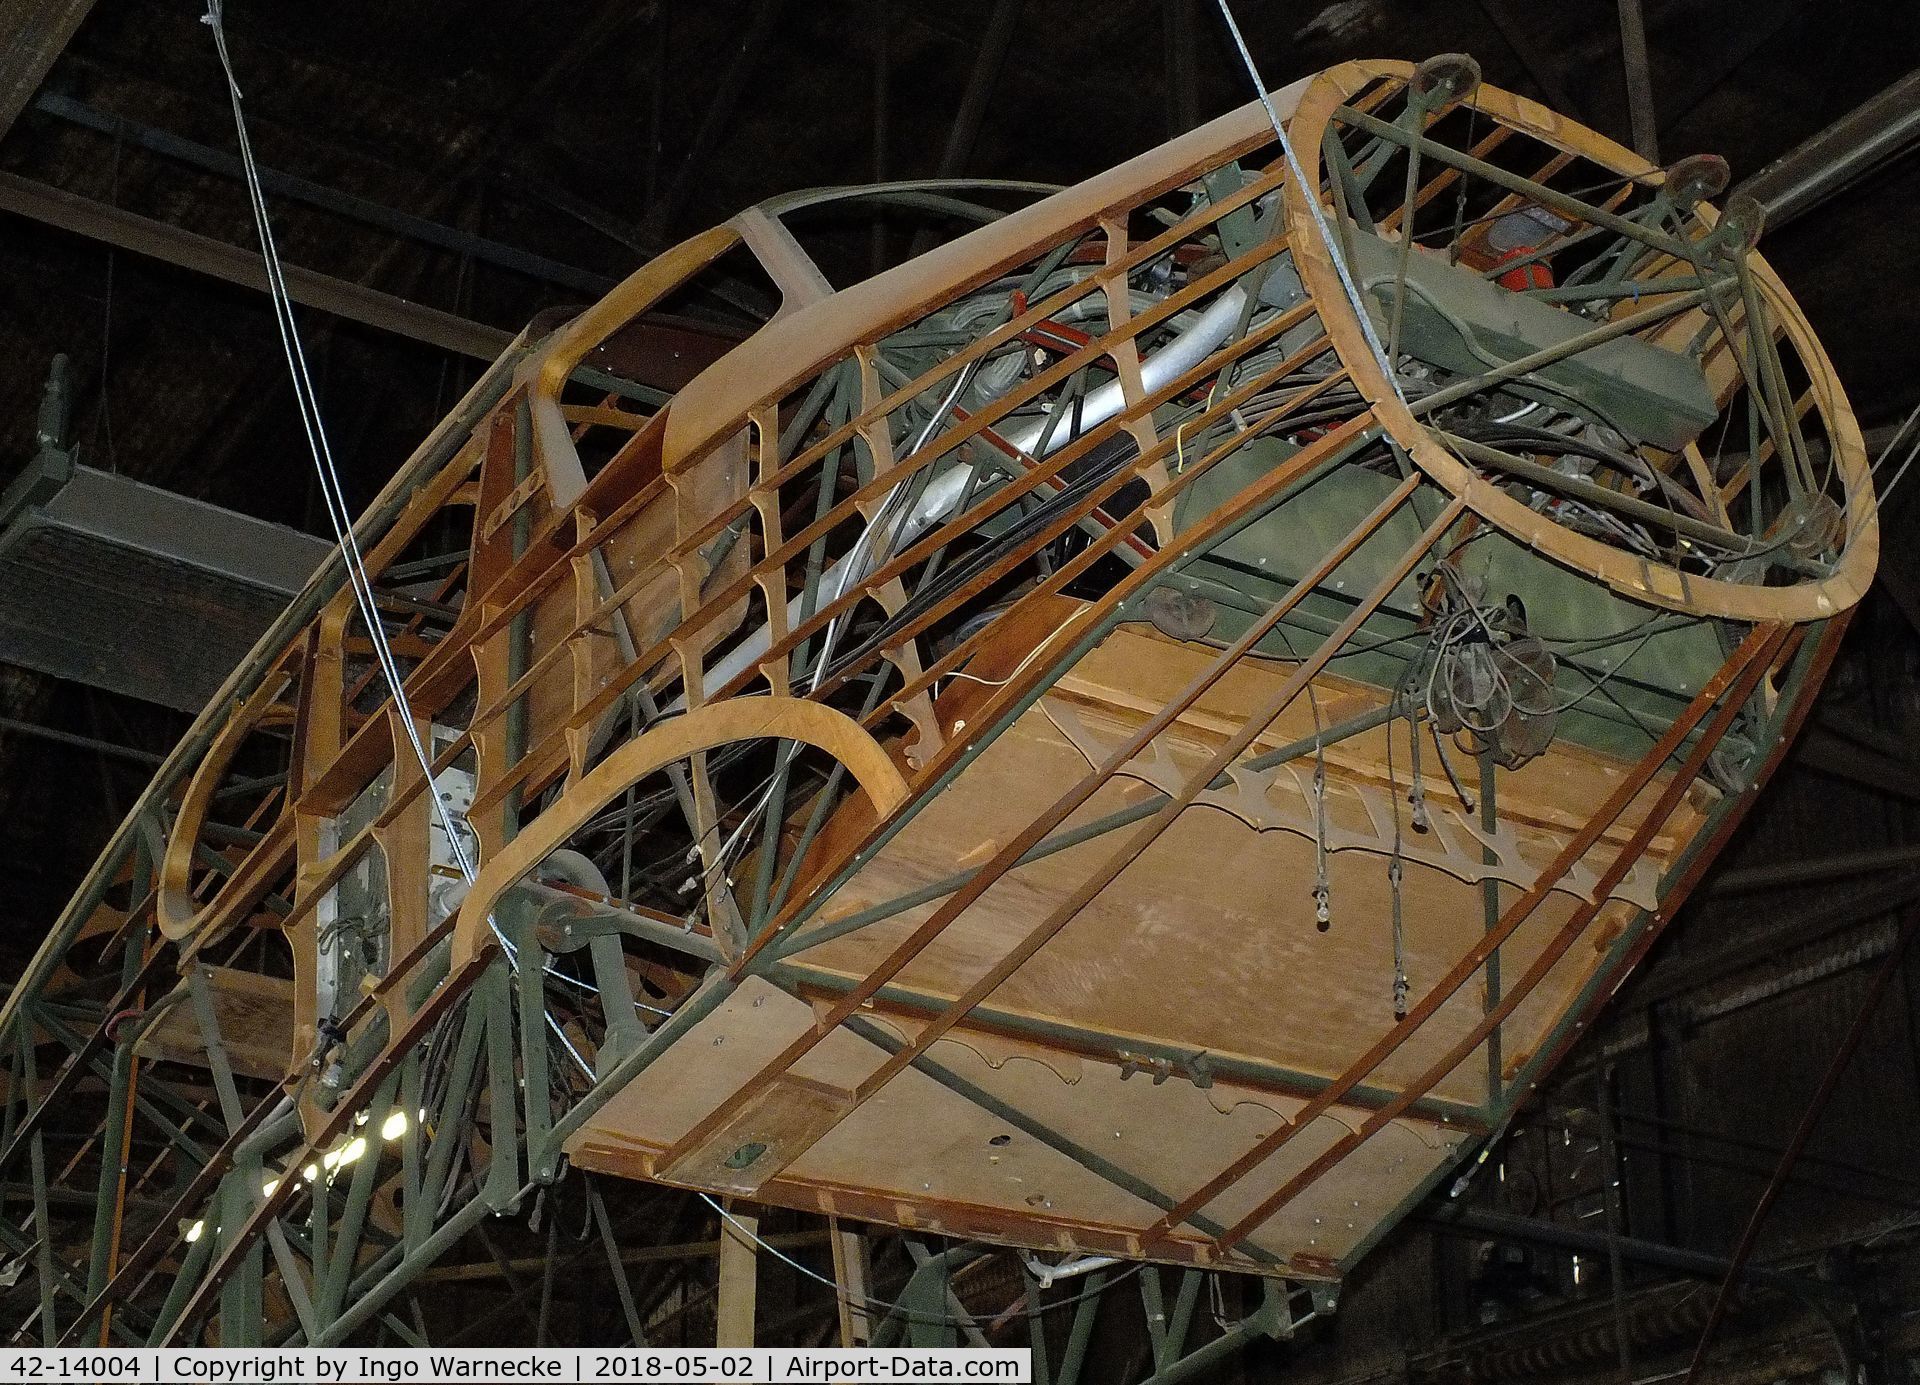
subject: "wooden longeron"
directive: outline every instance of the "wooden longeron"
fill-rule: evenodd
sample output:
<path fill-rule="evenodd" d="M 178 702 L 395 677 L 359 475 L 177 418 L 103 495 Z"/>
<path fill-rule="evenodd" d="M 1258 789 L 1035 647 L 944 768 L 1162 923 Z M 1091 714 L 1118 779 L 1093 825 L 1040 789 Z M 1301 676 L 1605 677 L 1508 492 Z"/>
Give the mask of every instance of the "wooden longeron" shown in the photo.
<path fill-rule="evenodd" d="M 452 1160 L 488 1207 L 575 1167 L 959 1237 L 1314 1279 L 1335 1278 L 1496 1129 L 1619 984 L 1729 833 L 1796 729 L 1876 561 L 1876 518 L 1859 431 L 1817 341 L 1754 247 L 1753 208 L 1713 209 L 1722 170 L 1702 159 L 1665 170 L 1446 61 L 1348 64 L 1276 94 L 1290 150 L 1254 103 L 1097 178 L 1004 215 L 922 189 L 891 190 L 982 224 L 898 267 L 836 290 L 796 238 L 832 196 L 757 208 L 660 256 L 594 308 L 515 345 L 361 522 L 358 544 L 412 720 L 410 735 L 339 560 L 269 635 L 178 751 L 7 1009 L 71 993 L 136 949 L 115 993 L 171 1016 L 123 1041 L 154 1070 L 231 1065 L 210 1039 L 232 1024 L 257 1081 L 263 1043 L 285 1045 L 286 1082 L 247 1088 L 264 1112 L 290 1093 L 298 1118 L 187 1183 L 183 1217 L 251 1177 L 172 1309 L 176 1326 L 203 1321 L 278 1219 L 299 1219 L 319 1169 L 378 1165 L 370 1190 Z M 164 1225 L 111 1251 L 116 1286 L 168 1254 Z M 464 1204 L 448 1192 L 430 1213 L 457 1235 Z"/>

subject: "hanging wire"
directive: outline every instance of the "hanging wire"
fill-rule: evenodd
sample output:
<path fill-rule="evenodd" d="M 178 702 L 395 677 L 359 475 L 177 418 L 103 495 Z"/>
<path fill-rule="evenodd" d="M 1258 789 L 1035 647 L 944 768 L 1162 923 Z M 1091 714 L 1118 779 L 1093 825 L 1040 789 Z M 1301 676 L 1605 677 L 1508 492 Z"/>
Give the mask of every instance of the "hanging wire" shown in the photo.
<path fill-rule="evenodd" d="M 1427 723 L 1433 742 L 1437 757 L 1453 791 L 1468 814 L 1476 812 L 1476 801 L 1464 788 L 1451 763 L 1445 749 L 1445 743 L 1436 720 L 1429 716 Z"/>
<path fill-rule="evenodd" d="M 1405 968 L 1402 886 L 1403 845 L 1398 784 L 1394 765 L 1393 738 L 1394 719 L 1390 717 L 1386 724 L 1386 762 L 1393 829 L 1393 842 L 1388 871 L 1391 900 L 1392 1000 L 1394 1020 L 1398 1022 L 1406 1018 L 1409 983 Z M 1411 741 L 1417 745 L 1418 732 L 1417 715 L 1409 705 L 1406 710 Z M 1394 690 L 1392 709 L 1404 703 L 1405 680 Z"/>
<path fill-rule="evenodd" d="M 431 760 L 421 739 L 378 612 L 370 578 L 347 511 L 343 488 L 320 412 L 281 266 L 242 109 L 242 96 L 223 32 L 223 0 L 210 0 L 202 22 L 210 26 L 229 92 L 244 175 L 267 274 L 270 299 L 306 437 L 351 588 L 368 629 L 377 662 L 424 773 L 432 780 Z M 477 872 L 455 827 L 449 810 L 434 794 L 430 796 L 460 871 L 470 885 Z"/>
<path fill-rule="evenodd" d="M 1325 746 L 1316 728 L 1315 751 L 1316 762 L 1313 783 L 1315 806 L 1315 882 L 1313 890 L 1316 928 L 1322 932 L 1329 931 L 1331 926 L 1330 895 L 1330 879 L 1328 859 Z"/>
<path fill-rule="evenodd" d="M 1312 783 L 1315 809 L 1315 879 L 1313 890 L 1316 929 L 1323 933 L 1330 930 L 1331 924 L 1327 802 L 1326 745 L 1325 728 L 1315 680 L 1309 680 L 1307 686 L 1308 699 L 1314 723 L 1315 770 Z M 1299 663 L 1299 657 L 1283 624 L 1274 627 L 1290 660 Z"/>
<path fill-rule="evenodd" d="M 1431 824 L 1425 797 L 1420 755 L 1419 719 L 1416 710 L 1410 706 L 1407 708 L 1410 746 L 1410 767 L 1411 781 L 1408 799 L 1411 809 L 1410 824 L 1417 833 L 1426 834 L 1430 829 Z"/>
<path fill-rule="evenodd" d="M 430 788 L 426 794 L 464 881 L 471 887 L 478 872 L 463 839 L 464 820 L 457 827 L 450 808 L 431 787 L 434 781 L 431 758 L 422 739 L 377 607 L 373 584 L 357 540 L 297 326 L 243 111 L 243 98 L 225 38 L 222 0 L 210 0 L 201 21 L 210 28 L 228 89 L 245 182 L 259 240 L 277 330 L 289 370 L 304 433 L 351 590 L 368 632 L 378 665 L 414 755 Z M 514 971 L 519 971 L 518 952 L 489 910 L 486 921 Z M 547 1023 L 577 1065 L 592 1078 L 592 1070 L 549 1012 L 543 1010 Z"/>
<path fill-rule="evenodd" d="M 1332 228 L 1320 203 L 1317 183 L 1310 187 L 1303 167 L 1232 12 L 1229 0 L 1217 0 L 1219 9 L 1281 146 L 1284 155 L 1349 299 L 1368 346 L 1396 396 L 1406 402 L 1396 373 L 1391 366 L 1349 267 L 1340 251 Z"/>

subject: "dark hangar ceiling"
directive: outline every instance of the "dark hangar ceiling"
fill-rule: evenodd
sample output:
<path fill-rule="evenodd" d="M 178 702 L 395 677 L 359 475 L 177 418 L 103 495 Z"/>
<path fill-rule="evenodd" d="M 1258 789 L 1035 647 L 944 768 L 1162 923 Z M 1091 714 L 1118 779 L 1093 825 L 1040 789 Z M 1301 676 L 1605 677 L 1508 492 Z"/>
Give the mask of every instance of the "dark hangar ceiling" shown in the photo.
<path fill-rule="evenodd" d="M 369 497 L 477 371 L 472 358 L 543 310 L 583 304 L 649 254 L 762 198 L 799 187 L 948 173 L 1073 182 L 1249 97 L 1213 5 L 1197 0 L 817 0 L 713 0 L 544 7 L 501 3 L 236 3 L 226 20 L 260 161 L 291 182 L 269 189 L 284 259 L 321 277 L 354 320 L 315 310 L 304 316 L 321 395 L 355 504 Z M 325 527 L 265 299 L 205 268 L 249 265 L 254 244 L 223 80 L 198 6 L 0 2 L 0 480 L 33 456 L 35 416 L 52 356 L 70 356 L 74 437 L 87 464 L 312 533 Z M 1650 89 L 1660 153 L 1720 152 L 1745 177 L 1920 64 L 1920 8 L 1905 0 L 1645 0 Z M 7 955 L 28 950 L 184 719 L 160 708 L 0 665 L 0 907 Z M 1616 0 L 1345 0 L 1303 5 L 1241 0 L 1238 14 L 1268 80 L 1277 85 L 1349 57 L 1472 52 L 1488 77 L 1628 140 L 1631 123 Z M 1912 227 L 1920 222 L 1920 159 L 1905 157 L 1771 236 L 1766 248 L 1820 331 L 1868 427 L 1896 419 L 1920 397 Z M 848 274 L 870 265 L 875 236 L 865 227 L 839 244 Z M 130 749 L 109 755 L 22 731 L 23 723 Z M 899 226 L 880 233 L 883 256 L 904 255 L 910 234 Z"/>

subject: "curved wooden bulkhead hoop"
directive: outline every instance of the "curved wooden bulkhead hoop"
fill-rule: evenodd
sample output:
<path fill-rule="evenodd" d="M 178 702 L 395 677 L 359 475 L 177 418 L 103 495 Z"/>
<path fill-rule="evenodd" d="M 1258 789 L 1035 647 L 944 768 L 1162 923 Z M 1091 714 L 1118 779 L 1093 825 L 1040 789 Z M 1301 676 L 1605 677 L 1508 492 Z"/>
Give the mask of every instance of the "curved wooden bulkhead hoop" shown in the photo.
<path fill-rule="evenodd" d="M 200 831 L 222 779 L 239 747 L 258 727 L 294 720 L 294 710 L 274 706 L 287 684 L 285 677 L 270 676 L 233 714 L 204 757 L 188 785 L 165 850 L 156 893 L 156 917 L 163 935 L 176 943 L 191 937 L 213 905 L 197 906 L 192 896 L 192 868 Z"/>
<path fill-rule="evenodd" d="M 649 260 L 601 300 L 554 333 L 517 371 L 516 380 L 527 388 L 533 456 L 543 474 L 555 509 L 575 503 L 586 487 L 586 475 L 558 401 L 572 372 L 595 348 L 741 242 L 739 233 L 728 225 L 703 232 Z"/>
<path fill-rule="evenodd" d="M 1690 614 L 1752 622 L 1824 620 L 1854 606 L 1865 593 L 1877 565 L 1878 529 L 1868 458 L 1859 427 L 1827 357 L 1795 301 L 1757 252 L 1749 255 L 1756 285 L 1807 369 L 1816 408 L 1829 430 L 1846 493 L 1846 540 L 1838 565 L 1827 577 L 1790 586 L 1761 587 L 1704 577 L 1637 557 L 1563 527 L 1510 497 L 1435 439 L 1397 396 L 1367 342 L 1305 198 L 1287 198 L 1291 242 L 1297 263 L 1340 357 L 1386 430 L 1419 467 L 1489 522 L 1544 555 L 1599 580 L 1630 599 Z M 1660 172 L 1619 144 L 1524 98 L 1484 84 L 1466 99 L 1476 110 L 1520 132 L 1630 178 L 1657 178 Z M 1408 81 L 1416 71 L 1412 63 L 1355 60 L 1320 74 L 1301 98 L 1289 130 L 1310 185 L 1319 186 L 1323 138 L 1337 108 L 1377 79 Z M 1712 209 L 1702 207 L 1703 220 L 1713 225 Z"/>
<path fill-rule="evenodd" d="M 787 696 L 737 698 L 701 707 L 659 723 L 608 756 L 483 866 L 458 915 L 449 964 L 456 969 L 488 939 L 487 917 L 501 896 L 635 782 L 694 754 L 745 740 L 784 738 L 823 750 L 843 764 L 883 818 L 898 810 L 909 794 L 907 782 L 885 749 L 851 717 L 823 704 Z"/>

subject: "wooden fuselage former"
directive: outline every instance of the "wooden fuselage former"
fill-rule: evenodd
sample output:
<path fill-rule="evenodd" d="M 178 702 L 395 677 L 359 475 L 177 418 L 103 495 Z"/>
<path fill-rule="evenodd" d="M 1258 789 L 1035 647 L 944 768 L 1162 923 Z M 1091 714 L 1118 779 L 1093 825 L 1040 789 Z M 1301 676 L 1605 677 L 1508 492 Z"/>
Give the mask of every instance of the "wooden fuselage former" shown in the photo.
<path fill-rule="evenodd" d="M 343 561 L 323 572 L 202 719 L 124 835 L 154 876 L 151 994 L 202 987 L 141 1034 L 146 1062 L 212 1063 L 196 1006 L 234 1030 L 220 1062 L 292 1096 L 300 1118 L 261 1169 L 321 1167 L 418 1064 L 426 1102 L 487 1062 L 511 1072 L 430 1126 L 508 1194 L 570 1162 L 591 1171 L 1005 1244 L 1321 1279 L 1336 1277 L 1500 1124 L 1622 981 L 1737 822 L 1802 718 L 1876 559 L 1875 509 L 1859 432 L 1818 342 L 1753 247 L 1751 209 L 1715 213 L 1710 162 L 1662 169 L 1447 62 L 1348 64 L 1276 94 L 1291 157 L 1258 103 L 838 291 L 795 239 L 799 204 L 755 209 L 664 254 L 587 312 L 510 350 L 361 521 L 358 545 L 412 722 L 398 710 Z M 63 959 L 114 926 L 83 896 L 29 982 L 54 995 L 77 974 Z M 252 1210 L 262 1226 L 301 1193 L 286 1176 Z"/>

